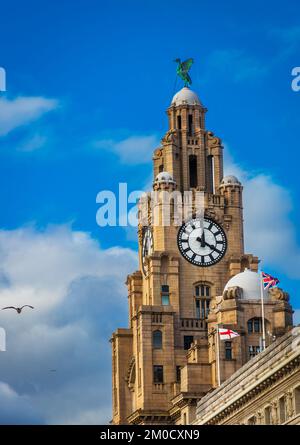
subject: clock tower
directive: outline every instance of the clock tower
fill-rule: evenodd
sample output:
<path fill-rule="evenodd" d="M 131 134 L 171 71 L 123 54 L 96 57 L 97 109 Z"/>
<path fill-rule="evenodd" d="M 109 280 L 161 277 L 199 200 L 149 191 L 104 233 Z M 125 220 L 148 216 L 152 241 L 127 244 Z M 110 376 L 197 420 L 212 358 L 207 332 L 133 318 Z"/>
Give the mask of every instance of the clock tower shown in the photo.
<path fill-rule="evenodd" d="M 167 112 L 169 128 L 153 155 L 154 174 L 153 189 L 142 202 L 152 203 L 145 207 L 141 202 L 138 234 L 139 248 L 139 270 L 128 276 L 129 328 L 117 329 L 112 336 L 113 424 L 185 424 L 194 421 L 196 402 L 218 384 L 216 325 L 239 331 L 240 337 L 220 346 L 219 372 L 223 381 L 236 371 L 259 350 L 261 343 L 261 330 L 260 279 L 258 273 L 258 258 L 244 251 L 242 184 L 233 176 L 223 176 L 223 149 L 221 139 L 206 129 L 205 116 L 207 111 L 194 91 L 185 85 L 173 98 Z M 265 295 L 266 326 L 269 333 L 267 344 L 271 341 L 271 336 L 283 334 L 292 324 L 292 312 L 286 292 L 280 290 Z M 198 213 L 197 200 L 200 195 L 202 202 L 202 212 Z M 182 203 L 181 219 L 177 216 L 178 201 Z M 164 223 L 164 214 L 169 215 L 169 223 Z M 157 196 L 153 201 L 153 191 Z"/>

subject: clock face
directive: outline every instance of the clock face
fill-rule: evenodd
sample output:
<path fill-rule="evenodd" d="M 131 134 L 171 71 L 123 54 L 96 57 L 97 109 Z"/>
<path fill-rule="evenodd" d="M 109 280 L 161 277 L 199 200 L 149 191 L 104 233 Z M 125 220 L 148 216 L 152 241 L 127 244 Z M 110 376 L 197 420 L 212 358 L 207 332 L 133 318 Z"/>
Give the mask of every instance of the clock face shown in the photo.
<path fill-rule="evenodd" d="M 142 261 L 143 272 L 147 277 L 148 272 L 148 268 L 146 259 L 153 253 L 153 235 L 151 229 L 147 227 L 144 232 L 143 236 L 142 247 Z"/>
<path fill-rule="evenodd" d="M 196 218 L 190 220 L 182 225 L 178 233 L 178 246 L 181 253 L 186 260 L 195 265 L 202 267 L 206 267 L 211 266 L 219 262 L 225 255 L 227 247 L 227 241 L 226 236 L 222 228 L 218 224 L 211 220 L 206 218 L 202 219 Z"/>

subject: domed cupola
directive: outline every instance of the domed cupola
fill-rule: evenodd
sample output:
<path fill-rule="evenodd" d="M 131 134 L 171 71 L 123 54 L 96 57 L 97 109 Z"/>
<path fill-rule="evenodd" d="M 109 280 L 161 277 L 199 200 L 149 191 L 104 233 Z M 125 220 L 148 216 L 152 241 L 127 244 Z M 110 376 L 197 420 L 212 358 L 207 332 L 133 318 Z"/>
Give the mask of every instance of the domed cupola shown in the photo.
<path fill-rule="evenodd" d="M 170 187 L 173 191 L 176 187 L 176 180 L 175 182 L 172 176 L 169 172 L 160 172 L 156 177 L 154 183 L 153 181 L 153 186 L 154 190 L 165 189 L 170 189 Z"/>
<path fill-rule="evenodd" d="M 187 87 L 183 87 L 180 91 L 175 94 L 172 100 L 171 105 L 171 106 L 190 105 L 198 105 L 202 106 L 202 105 L 196 93 L 189 88 Z"/>
<path fill-rule="evenodd" d="M 225 287 L 224 291 L 229 289 L 238 287 L 242 290 L 240 298 L 243 300 L 261 300 L 261 278 L 259 273 L 246 269 L 245 271 L 236 275 L 229 280 Z M 264 299 L 268 299 L 269 295 L 268 294 L 268 290 L 264 290 Z"/>
<path fill-rule="evenodd" d="M 227 175 L 229 176 L 225 176 L 222 180 L 220 186 L 235 185 L 236 185 L 240 186 L 241 184 L 239 180 L 234 176 L 232 175 Z"/>

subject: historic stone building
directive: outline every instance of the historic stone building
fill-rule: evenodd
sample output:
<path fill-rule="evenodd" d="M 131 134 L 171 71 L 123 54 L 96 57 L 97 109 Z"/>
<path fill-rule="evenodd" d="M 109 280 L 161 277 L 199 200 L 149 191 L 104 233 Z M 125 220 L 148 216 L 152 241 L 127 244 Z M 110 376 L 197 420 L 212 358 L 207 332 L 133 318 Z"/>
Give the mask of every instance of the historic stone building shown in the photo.
<path fill-rule="evenodd" d="M 280 338 L 250 361 L 219 387 L 200 400 L 197 407 L 196 419 L 193 423 L 199 425 L 209 424 L 214 425 L 246 424 L 251 425 L 300 425 L 300 327 L 296 327 Z"/>
<path fill-rule="evenodd" d="M 222 383 L 260 352 L 262 332 L 261 303 L 261 281 L 258 272 L 259 258 L 244 252 L 242 185 L 234 176 L 223 176 L 223 149 L 221 140 L 210 131 L 206 130 L 205 119 L 206 110 L 195 93 L 185 86 L 173 98 L 168 110 L 169 128 L 153 155 L 154 169 L 153 191 L 157 192 L 158 198 L 147 207 L 141 205 L 138 235 L 139 245 L 139 270 L 127 277 L 129 316 L 129 327 L 116 330 L 112 336 L 113 424 L 189 424 L 195 421 L 197 402 L 218 386 L 218 374 Z M 287 293 L 278 288 L 264 294 L 266 345 L 270 345 L 276 338 L 286 334 L 292 327 L 292 311 Z M 219 344 L 220 358 L 218 367 L 216 332 L 217 326 L 236 330 L 241 336 Z M 182 197 L 183 207 L 181 215 L 192 213 L 181 222 L 177 211 L 178 195 Z M 197 201 L 199 196 L 203 196 L 204 220 L 198 210 Z M 171 224 L 164 224 L 165 213 L 171 217 Z M 142 204 L 150 203 L 152 196 L 150 192 Z M 165 201 L 165 194 L 173 196 Z"/>

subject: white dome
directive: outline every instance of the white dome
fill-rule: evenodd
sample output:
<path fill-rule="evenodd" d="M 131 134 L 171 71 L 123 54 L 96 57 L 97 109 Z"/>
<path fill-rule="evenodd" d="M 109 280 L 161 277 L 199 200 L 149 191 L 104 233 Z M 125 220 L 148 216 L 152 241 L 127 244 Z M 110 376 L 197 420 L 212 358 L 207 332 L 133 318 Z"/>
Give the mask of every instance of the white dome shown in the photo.
<path fill-rule="evenodd" d="M 227 176 L 226 176 L 222 179 L 221 184 L 235 184 L 240 185 L 240 181 L 234 176 L 233 175 L 229 175 Z"/>
<path fill-rule="evenodd" d="M 261 278 L 259 273 L 246 269 L 245 271 L 236 275 L 229 280 L 225 287 L 225 291 L 226 290 L 233 287 L 240 287 L 243 291 L 242 300 L 259 300 L 261 297 Z M 268 299 L 268 290 L 264 290 L 264 299 Z"/>
<path fill-rule="evenodd" d="M 187 104 L 190 105 L 201 105 L 201 103 L 196 93 L 191 90 L 187 87 L 185 87 L 175 94 L 172 100 L 171 105 L 175 105 L 175 106 Z"/>
<path fill-rule="evenodd" d="M 171 174 L 167 172 L 161 172 L 156 176 L 155 181 L 155 182 L 162 183 L 160 182 L 175 183 Z"/>

